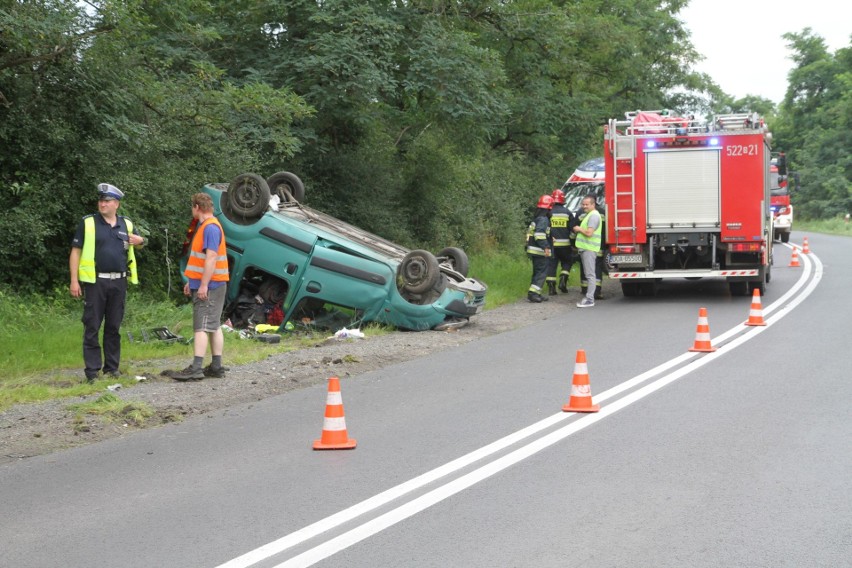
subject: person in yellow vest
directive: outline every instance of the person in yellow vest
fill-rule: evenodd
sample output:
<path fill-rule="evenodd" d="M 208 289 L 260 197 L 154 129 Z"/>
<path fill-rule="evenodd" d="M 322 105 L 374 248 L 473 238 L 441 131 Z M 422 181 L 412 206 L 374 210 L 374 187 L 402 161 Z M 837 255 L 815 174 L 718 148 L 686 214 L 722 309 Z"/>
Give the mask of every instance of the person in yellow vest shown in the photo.
<path fill-rule="evenodd" d="M 601 248 L 602 230 L 601 214 L 597 210 L 595 206 L 595 197 L 590 195 L 583 198 L 581 206 L 585 214 L 580 224 L 572 229 L 577 233 L 576 244 L 580 257 L 581 264 L 587 285 L 585 296 L 576 305 L 581 308 L 590 307 L 595 305 L 596 276 L 595 272 L 596 264 L 596 259 Z"/>
<path fill-rule="evenodd" d="M 69 260 L 70 282 L 69 290 L 72 297 L 83 299 L 83 355 L 86 381 L 90 383 L 95 381 L 102 369 L 103 375 L 114 378 L 120 376 L 121 340 L 119 331 L 124 315 L 128 280 L 134 284 L 138 284 L 137 264 L 134 251 L 146 245 L 148 240 L 140 235 L 130 220 L 117 214 L 124 193 L 112 184 L 102 183 L 98 186 L 98 212 L 84 217 L 80 222 L 72 240 Z M 103 350 L 99 341 L 100 329 L 103 324 Z"/>
<path fill-rule="evenodd" d="M 195 193 L 192 198 L 192 213 L 198 224 L 191 241 L 185 274 L 187 281 L 184 287 L 184 295 L 191 296 L 193 305 L 194 353 L 193 363 L 182 371 L 168 373 L 173 379 L 182 381 L 199 380 L 205 377 L 224 377 L 225 371 L 222 362 L 224 339 L 221 327 L 221 317 L 226 297 L 229 274 L 225 235 L 221 225 L 214 215 L 212 198 L 204 193 Z M 207 367 L 202 367 L 209 342 L 212 361 Z"/>

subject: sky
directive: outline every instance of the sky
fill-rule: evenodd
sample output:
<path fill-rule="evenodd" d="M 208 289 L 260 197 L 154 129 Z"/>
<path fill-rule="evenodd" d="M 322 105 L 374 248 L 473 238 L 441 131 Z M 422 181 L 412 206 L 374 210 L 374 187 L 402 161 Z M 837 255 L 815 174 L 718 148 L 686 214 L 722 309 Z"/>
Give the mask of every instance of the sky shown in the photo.
<path fill-rule="evenodd" d="M 849 45 L 852 32 L 852 20 L 843 0 L 691 0 L 689 6 L 680 12 L 679 18 L 691 33 L 693 46 L 707 59 L 696 65 L 696 70 L 708 74 L 723 91 L 737 98 L 752 95 L 763 97 L 778 103 L 783 100 L 787 85 L 787 75 L 793 66 L 785 41 L 781 36 L 788 32 L 798 32 L 809 26 L 813 33 L 824 39 L 830 53 Z"/>

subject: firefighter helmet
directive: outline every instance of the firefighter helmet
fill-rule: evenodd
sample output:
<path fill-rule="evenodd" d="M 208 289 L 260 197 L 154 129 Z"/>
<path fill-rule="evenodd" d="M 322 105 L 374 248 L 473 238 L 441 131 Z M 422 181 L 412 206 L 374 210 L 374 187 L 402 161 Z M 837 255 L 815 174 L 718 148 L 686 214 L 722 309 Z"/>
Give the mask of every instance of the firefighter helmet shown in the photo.
<path fill-rule="evenodd" d="M 566 200 L 565 195 L 560 189 L 554 189 L 551 195 L 554 204 L 565 204 Z"/>
<path fill-rule="evenodd" d="M 549 195 L 542 195 L 539 199 L 537 205 L 538 208 L 551 209 L 553 202 L 553 198 Z"/>

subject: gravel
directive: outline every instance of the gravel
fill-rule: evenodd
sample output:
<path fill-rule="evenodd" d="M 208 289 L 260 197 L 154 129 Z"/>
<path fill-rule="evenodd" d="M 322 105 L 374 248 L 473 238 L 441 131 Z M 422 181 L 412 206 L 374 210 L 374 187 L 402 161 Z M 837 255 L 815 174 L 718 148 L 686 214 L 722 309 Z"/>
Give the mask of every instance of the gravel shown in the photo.
<path fill-rule="evenodd" d="M 201 381 L 179 382 L 160 375 L 162 370 L 180 365 L 186 361 L 153 361 L 144 382 L 114 392 L 127 403 L 144 402 L 154 410 L 154 415 L 137 426 L 128 413 L 127 419 L 106 420 L 96 415 L 83 415 L 82 419 L 68 406 L 97 399 L 102 393 L 35 404 L 18 405 L 0 413 L 0 464 L 118 437 L 127 436 L 143 428 L 164 427 L 190 416 L 213 412 L 235 405 L 253 402 L 300 388 L 326 382 L 329 376 L 343 377 L 361 374 L 392 364 L 415 359 L 485 337 L 536 323 L 566 310 L 573 310 L 580 297 L 580 290 L 574 289 L 539 305 L 522 301 L 486 311 L 472 318 L 466 326 L 445 331 L 395 332 L 364 339 L 328 339 L 317 342 L 314 346 L 285 353 L 274 353 L 275 345 L 270 345 L 271 355 L 262 361 L 230 368 L 225 378 L 208 378 Z M 604 298 L 613 296 L 618 284 L 605 279 Z M 78 371 L 76 380 L 82 380 L 82 371 Z"/>

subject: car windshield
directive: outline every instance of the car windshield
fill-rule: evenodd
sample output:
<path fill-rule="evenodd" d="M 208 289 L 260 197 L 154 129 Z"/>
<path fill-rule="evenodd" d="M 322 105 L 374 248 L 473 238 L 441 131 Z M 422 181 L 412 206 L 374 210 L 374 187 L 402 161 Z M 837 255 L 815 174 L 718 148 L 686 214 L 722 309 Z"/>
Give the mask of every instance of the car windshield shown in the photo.
<path fill-rule="evenodd" d="M 579 182 L 575 183 L 566 183 L 561 190 L 565 193 L 565 207 L 570 211 L 576 212 L 581 209 L 581 200 L 587 195 L 595 195 L 599 206 L 603 205 L 603 182 Z"/>

